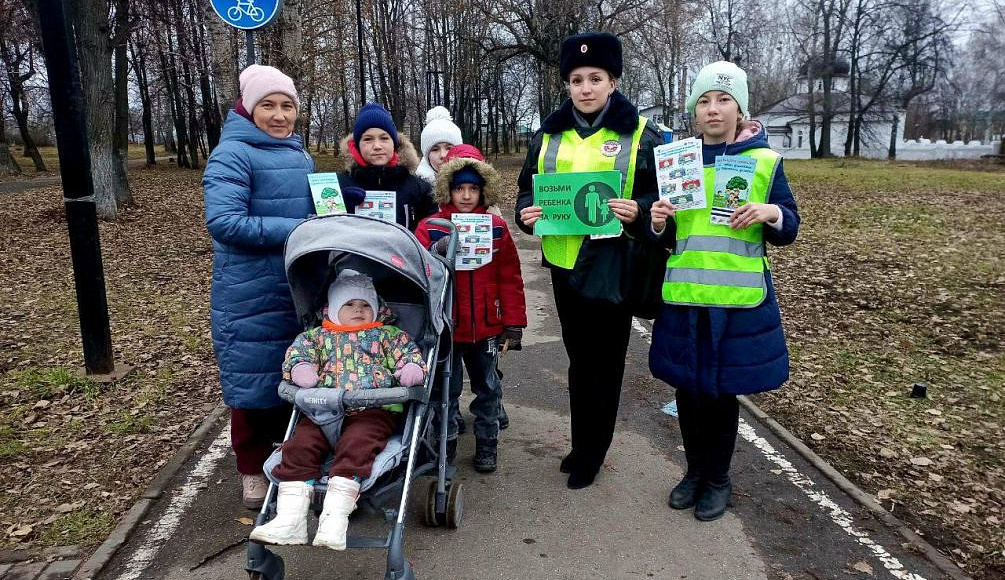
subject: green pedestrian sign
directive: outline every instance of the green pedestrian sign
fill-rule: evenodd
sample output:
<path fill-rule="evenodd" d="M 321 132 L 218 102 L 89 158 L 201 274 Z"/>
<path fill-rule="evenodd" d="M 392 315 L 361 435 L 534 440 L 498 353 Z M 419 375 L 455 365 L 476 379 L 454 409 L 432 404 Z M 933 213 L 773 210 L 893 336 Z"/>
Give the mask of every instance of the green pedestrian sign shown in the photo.
<path fill-rule="evenodd" d="M 534 234 L 539 236 L 546 235 L 619 235 L 622 230 L 621 224 L 607 204 L 608 199 L 621 198 L 621 172 L 616 170 L 608 171 L 534 174 L 534 205 L 542 206 L 542 217 L 535 223 Z"/>

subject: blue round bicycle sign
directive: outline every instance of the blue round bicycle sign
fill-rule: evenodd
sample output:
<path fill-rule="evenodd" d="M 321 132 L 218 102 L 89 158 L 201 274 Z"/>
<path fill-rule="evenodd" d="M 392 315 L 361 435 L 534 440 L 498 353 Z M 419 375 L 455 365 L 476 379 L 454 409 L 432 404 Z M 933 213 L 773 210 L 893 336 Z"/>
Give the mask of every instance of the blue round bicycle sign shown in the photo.
<path fill-rule="evenodd" d="M 256 29 L 266 25 L 278 14 L 282 0 L 211 0 L 212 7 L 219 17 L 228 24 L 239 29 L 250 30 Z"/>

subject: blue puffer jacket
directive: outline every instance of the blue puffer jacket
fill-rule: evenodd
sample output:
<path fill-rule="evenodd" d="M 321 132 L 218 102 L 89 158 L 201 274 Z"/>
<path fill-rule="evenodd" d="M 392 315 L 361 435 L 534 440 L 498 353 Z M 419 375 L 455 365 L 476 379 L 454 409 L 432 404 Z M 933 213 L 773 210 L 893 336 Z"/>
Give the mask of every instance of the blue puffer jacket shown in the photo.
<path fill-rule="evenodd" d="M 313 161 L 303 148 L 300 136 L 278 139 L 269 136 L 245 118 L 231 110 L 224 126 L 220 142 L 209 157 L 203 179 L 207 228 L 213 240 L 214 256 L 211 293 L 211 318 L 213 338 L 225 403 L 232 408 L 267 408 L 283 404 L 277 393 L 285 352 L 300 331 L 286 278 L 283 260 L 284 245 L 289 232 L 314 209 L 306 175 L 314 170 Z"/>
<path fill-rule="evenodd" d="M 759 306 L 745 309 L 664 305 L 654 324 L 652 344 L 650 350 L 650 369 L 654 376 L 675 387 L 717 396 L 721 394 L 749 394 L 779 388 L 789 377 L 788 354 L 770 273 L 767 277 L 767 297 Z M 781 231 L 763 225 L 765 242 L 778 246 L 790 244 L 795 240 L 800 222 L 796 204 L 779 161 L 767 202 L 778 205 L 783 215 Z M 768 147 L 767 136 L 762 126 L 755 136 L 735 144 L 703 145 L 703 158 L 706 165 L 712 165 L 717 155 L 734 155 L 751 148 Z M 675 234 L 671 219 L 658 239 L 668 247 L 672 246 Z"/>

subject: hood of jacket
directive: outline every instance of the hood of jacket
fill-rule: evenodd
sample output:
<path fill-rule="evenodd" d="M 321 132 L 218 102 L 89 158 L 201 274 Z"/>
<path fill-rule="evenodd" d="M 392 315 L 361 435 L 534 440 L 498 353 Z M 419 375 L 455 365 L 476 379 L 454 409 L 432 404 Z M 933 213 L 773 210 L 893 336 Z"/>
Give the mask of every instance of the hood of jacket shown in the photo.
<path fill-rule="evenodd" d="M 498 172 L 489 164 L 472 158 L 455 158 L 443 164 L 437 174 L 434 189 L 434 199 L 441 207 L 451 204 L 451 198 L 450 183 L 455 173 L 465 167 L 470 167 L 476 170 L 486 182 L 482 188 L 483 203 L 485 207 L 498 204 L 501 193 L 501 178 Z"/>
<path fill-rule="evenodd" d="M 411 141 L 404 135 L 399 132 L 399 145 L 397 150 L 399 158 L 397 166 L 406 168 L 409 173 L 414 174 L 420 162 L 420 156 Z M 347 134 L 340 142 L 340 154 L 345 158 L 345 169 L 350 172 L 360 167 L 359 165 L 349 152 L 348 144 L 353 135 Z"/>
<path fill-rule="evenodd" d="M 601 122 L 601 127 L 609 129 L 621 135 L 633 133 L 638 126 L 639 110 L 620 91 L 616 90 L 610 95 L 610 105 Z M 542 124 L 541 132 L 552 134 L 560 133 L 577 126 L 573 112 L 574 106 L 571 98 L 567 98 L 560 107 L 548 116 Z"/>
<path fill-rule="evenodd" d="M 251 121 L 239 114 L 234 110 L 230 110 L 221 134 L 220 142 L 235 141 L 246 143 L 258 148 L 286 148 L 302 150 L 303 144 L 301 136 L 295 132 L 289 137 L 282 139 L 274 138 L 259 128 Z"/>
<path fill-rule="evenodd" d="M 728 144 L 713 144 L 709 145 L 703 144 L 703 156 L 707 165 L 717 156 L 724 155 L 736 155 L 748 150 L 756 148 L 769 148 L 767 134 L 763 125 L 758 121 L 743 121 L 739 127 L 738 140 Z"/>

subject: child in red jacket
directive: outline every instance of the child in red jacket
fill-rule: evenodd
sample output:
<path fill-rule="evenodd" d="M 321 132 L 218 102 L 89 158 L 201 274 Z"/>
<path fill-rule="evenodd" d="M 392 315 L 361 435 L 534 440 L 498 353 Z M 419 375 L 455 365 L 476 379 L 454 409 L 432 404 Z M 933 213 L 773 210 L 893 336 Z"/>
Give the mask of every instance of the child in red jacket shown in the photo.
<path fill-rule="evenodd" d="M 469 407 L 475 418 L 472 428 L 476 438 L 476 449 L 473 466 L 482 473 L 495 471 L 498 457 L 499 412 L 502 397 L 501 384 L 497 370 L 499 350 L 504 345 L 510 350 L 520 350 L 523 327 L 527 324 L 524 288 L 517 251 L 505 221 L 500 217 L 487 212 L 488 207 L 499 202 L 500 176 L 474 147 L 452 149 L 438 174 L 434 194 L 441 210 L 418 224 L 415 234 L 423 246 L 445 252 L 448 230 L 428 223 L 433 217 L 459 222 L 454 216 L 462 214 L 484 215 L 483 223 L 459 225 L 459 246 L 456 276 L 457 298 L 455 303 L 454 352 L 450 391 L 452 401 L 448 426 L 448 448 L 456 450 L 456 400 L 462 389 L 463 373 L 462 363 L 467 368 L 474 398 Z"/>

